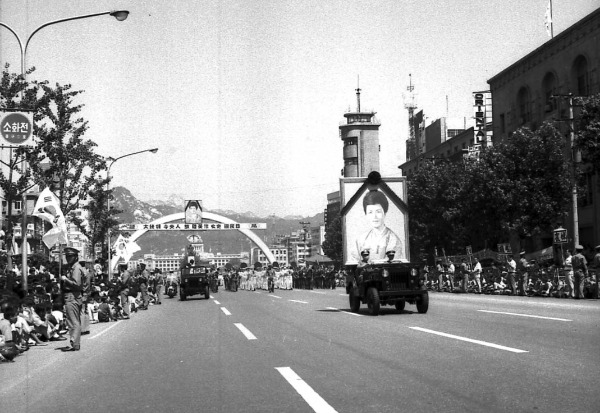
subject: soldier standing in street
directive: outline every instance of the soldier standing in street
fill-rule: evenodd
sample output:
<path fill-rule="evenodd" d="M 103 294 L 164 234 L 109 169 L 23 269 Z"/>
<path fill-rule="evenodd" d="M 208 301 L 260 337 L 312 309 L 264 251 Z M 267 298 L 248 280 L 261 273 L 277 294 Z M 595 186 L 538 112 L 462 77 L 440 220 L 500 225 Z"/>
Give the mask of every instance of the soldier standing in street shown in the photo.
<path fill-rule="evenodd" d="M 584 298 L 583 289 L 584 279 L 587 275 L 588 270 L 587 265 L 587 261 L 582 253 L 583 249 L 583 246 L 577 244 L 576 249 L 576 254 L 572 258 L 572 263 L 574 274 L 574 285 L 575 299 L 579 299 Z"/>
<path fill-rule="evenodd" d="M 91 290 L 91 275 L 90 270 L 85 267 L 87 261 L 79 261 L 82 273 L 82 301 L 81 314 L 80 318 L 82 327 L 81 328 L 81 334 L 84 335 L 91 333 L 89 329 L 90 321 L 89 316 L 87 310 L 87 306 L 88 300 L 90 296 Z"/>
<path fill-rule="evenodd" d="M 150 273 L 146 268 L 146 264 L 142 263 L 141 262 L 140 267 L 141 273 L 138 279 L 139 286 L 141 294 L 142 304 L 139 308 L 143 310 L 147 310 L 149 305 L 148 286 L 148 281 L 150 277 Z"/>
<path fill-rule="evenodd" d="M 66 322 L 69 330 L 70 338 L 70 346 L 63 348 L 62 351 L 80 351 L 81 325 L 82 293 L 82 285 L 84 276 L 83 271 L 78 261 L 79 250 L 71 247 L 66 247 L 64 251 L 68 267 L 67 276 L 63 275 L 61 278 L 63 282 L 64 302 L 66 317 Z"/>
<path fill-rule="evenodd" d="M 130 277 L 131 279 L 131 274 L 127 269 L 127 265 L 121 265 L 121 279 L 120 290 L 119 294 L 122 308 L 123 319 L 130 319 L 130 308 L 128 294 L 129 296 L 129 286 L 131 282 Z"/>
<path fill-rule="evenodd" d="M 563 269 L 564 273 L 565 281 L 568 287 L 568 293 L 570 298 L 574 298 L 574 278 L 572 262 L 572 257 L 571 250 L 566 249 L 565 256 L 563 263 Z"/>

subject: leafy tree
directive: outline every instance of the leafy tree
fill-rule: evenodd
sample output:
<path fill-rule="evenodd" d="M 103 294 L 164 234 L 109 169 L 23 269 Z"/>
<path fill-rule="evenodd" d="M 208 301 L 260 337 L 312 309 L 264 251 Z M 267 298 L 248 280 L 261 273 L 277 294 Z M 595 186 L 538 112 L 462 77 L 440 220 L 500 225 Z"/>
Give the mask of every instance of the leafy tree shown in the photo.
<path fill-rule="evenodd" d="M 71 85 L 62 86 L 58 84 L 53 88 L 44 83 L 36 83 L 42 93 L 37 102 L 35 133 L 38 139 L 38 143 L 30 153 L 29 157 L 33 175 L 42 186 L 54 185 L 55 192 L 60 202 L 60 208 L 64 215 L 72 217 L 72 213 L 83 206 L 82 201 L 87 200 L 89 188 L 96 188 L 102 180 L 100 172 L 106 170 L 106 160 L 94 152 L 96 145 L 93 141 L 84 139 L 84 135 L 88 128 L 88 123 L 78 116 L 82 106 L 74 103 L 74 99 L 83 92 L 71 90 Z M 80 228 L 83 232 L 86 228 Z"/>
<path fill-rule="evenodd" d="M 584 162 L 589 165 L 590 173 L 600 173 L 600 94 L 596 95 L 577 99 L 576 103 L 580 108 L 580 112 L 578 118 L 578 130 L 575 137 L 575 145 L 582 153 Z"/>
<path fill-rule="evenodd" d="M 100 179 L 95 181 L 93 186 L 87 192 L 87 201 L 82 208 L 86 213 L 85 218 L 80 215 L 76 215 L 72 214 L 72 221 L 80 228 L 82 233 L 87 237 L 91 245 L 95 257 L 95 251 L 93 247 L 98 243 L 102 244 L 108 235 L 108 231 L 113 229 L 119 222 L 116 216 L 123 211 L 111 207 L 109 211 L 107 207 L 108 200 L 113 198 L 112 194 L 112 190 L 107 190 L 107 180 Z M 103 248 L 103 257 L 108 255 L 108 251 Z"/>
<path fill-rule="evenodd" d="M 422 250 L 429 252 L 435 247 L 444 247 L 447 253 L 456 253 L 469 243 L 476 249 L 493 246 L 509 239 L 515 252 L 519 251 L 522 238 L 537 236 L 552 229 L 568 208 L 570 193 L 570 178 L 569 165 L 564 156 L 565 138 L 552 124 L 545 123 L 535 132 L 528 129 L 519 129 L 507 141 L 499 143 L 483 151 L 478 160 L 465 160 L 461 163 L 455 163 L 425 160 L 423 164 L 409 179 L 409 226 L 412 257 Z"/>
<path fill-rule="evenodd" d="M 334 261 L 342 262 L 343 258 L 342 233 L 342 222 L 341 215 L 338 214 L 334 219 L 328 222 L 325 231 L 325 240 L 322 246 L 324 254 Z"/>
<path fill-rule="evenodd" d="M 552 230 L 561 216 L 567 211 L 570 191 L 570 171 L 564 155 L 565 138 L 552 123 L 545 123 L 535 132 L 525 128 L 519 129 L 506 141 L 497 144 L 483 152 L 479 160 L 470 168 L 472 188 L 470 202 L 466 207 L 476 219 L 467 221 L 470 232 L 478 230 L 477 221 L 486 223 L 478 228 L 485 229 L 495 243 L 508 234 L 514 253 L 521 248 L 521 238 L 538 236 L 543 232 Z"/>
<path fill-rule="evenodd" d="M 441 247 L 448 253 L 456 253 L 464 244 L 464 231 L 461 220 L 463 209 L 463 191 L 466 177 L 463 165 L 459 163 L 451 163 L 440 160 L 425 159 L 420 167 L 410 178 L 408 186 L 409 228 L 411 255 L 413 260 L 420 255 L 420 251 L 431 252 L 437 247 L 441 255 Z"/>

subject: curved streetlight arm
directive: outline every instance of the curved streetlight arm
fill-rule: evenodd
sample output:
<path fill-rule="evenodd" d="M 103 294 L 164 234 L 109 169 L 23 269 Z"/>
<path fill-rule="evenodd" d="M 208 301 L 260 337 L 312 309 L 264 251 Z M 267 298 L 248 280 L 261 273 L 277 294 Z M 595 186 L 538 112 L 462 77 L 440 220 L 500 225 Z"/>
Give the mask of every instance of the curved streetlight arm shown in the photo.
<path fill-rule="evenodd" d="M 135 152 L 120 156 L 121 157 L 114 158 L 114 159 L 109 157 L 108 159 L 112 159 L 112 160 L 107 170 L 107 178 L 110 178 L 110 170 L 112 166 L 117 160 L 130 156 L 146 152 L 156 153 L 158 150 L 158 148 L 152 148 L 154 149 L 149 149 Z"/>
<path fill-rule="evenodd" d="M 126 19 L 129 12 L 124 10 L 117 11 L 109 11 L 76 16 L 67 18 L 60 19 L 48 22 L 35 29 L 28 37 L 24 45 L 20 37 L 11 27 L 4 23 L 0 22 L 0 26 L 7 28 L 16 38 L 19 44 L 21 55 L 21 74 L 24 76 L 26 64 L 26 55 L 29 44 L 34 35 L 43 28 L 56 24 L 68 21 L 76 20 L 104 15 L 109 15 L 114 16 L 117 20 L 122 21 Z"/>

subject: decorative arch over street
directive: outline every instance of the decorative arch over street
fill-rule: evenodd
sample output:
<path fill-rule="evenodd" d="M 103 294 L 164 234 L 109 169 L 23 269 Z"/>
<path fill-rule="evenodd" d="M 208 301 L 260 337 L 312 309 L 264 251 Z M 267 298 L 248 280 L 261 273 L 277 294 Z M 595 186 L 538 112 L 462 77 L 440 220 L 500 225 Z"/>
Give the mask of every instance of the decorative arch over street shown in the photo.
<path fill-rule="evenodd" d="M 237 230 L 245 235 L 256 244 L 265 255 L 270 264 L 274 262 L 275 258 L 268 246 L 264 243 L 260 237 L 250 230 L 241 228 Z M 201 216 L 205 219 L 225 224 L 237 224 L 237 222 L 229 218 L 210 212 L 203 212 Z M 185 219 L 185 212 L 181 212 L 162 217 L 149 223 L 148 225 L 155 224 L 162 224 Z M 152 230 L 145 229 L 141 229 L 134 232 L 129 239 L 131 241 L 135 241 L 147 232 Z M 111 263 L 112 268 L 114 269 L 120 257 L 113 257 Z"/>

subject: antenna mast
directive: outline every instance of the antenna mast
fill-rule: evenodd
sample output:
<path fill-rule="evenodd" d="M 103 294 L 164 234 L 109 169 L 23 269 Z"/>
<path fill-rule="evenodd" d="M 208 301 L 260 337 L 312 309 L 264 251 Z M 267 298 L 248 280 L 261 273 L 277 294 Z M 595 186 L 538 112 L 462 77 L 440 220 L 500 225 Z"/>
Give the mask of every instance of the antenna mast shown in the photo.
<path fill-rule="evenodd" d="M 357 97 L 357 112 L 361 113 L 360 104 L 360 92 L 361 90 L 359 84 L 359 75 L 357 75 L 357 87 L 356 91 Z"/>
<path fill-rule="evenodd" d="M 409 85 L 406 89 L 408 94 L 404 107 L 408 110 L 409 118 L 409 137 L 406 148 L 407 154 L 407 160 L 417 156 L 417 149 L 416 134 L 414 126 L 414 111 L 416 107 L 414 95 L 414 86 L 412 83 L 412 76 L 413 75 L 409 74 Z"/>

